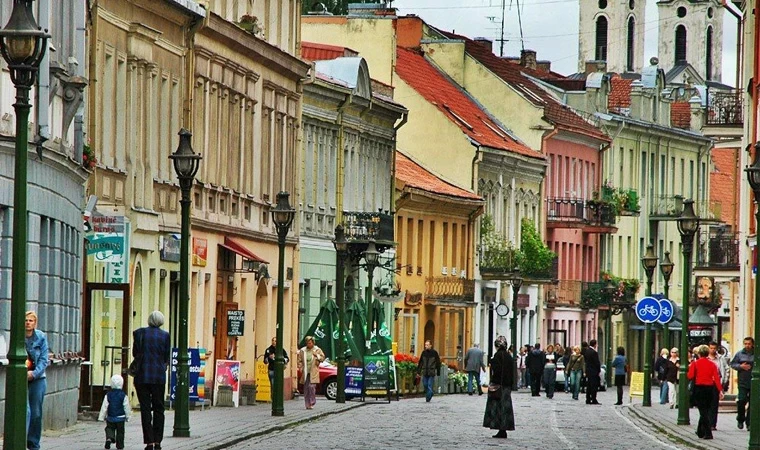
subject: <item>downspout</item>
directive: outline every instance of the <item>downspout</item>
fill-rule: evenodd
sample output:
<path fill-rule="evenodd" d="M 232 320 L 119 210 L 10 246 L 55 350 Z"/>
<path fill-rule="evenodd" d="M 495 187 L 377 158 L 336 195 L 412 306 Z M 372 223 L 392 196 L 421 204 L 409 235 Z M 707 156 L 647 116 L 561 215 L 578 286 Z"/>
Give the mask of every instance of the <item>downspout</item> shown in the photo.
<path fill-rule="evenodd" d="M 478 144 L 473 144 L 476 148 L 475 154 L 472 160 L 471 167 L 471 190 L 477 194 L 476 187 L 476 179 L 477 175 L 476 172 L 476 168 L 479 164 L 481 155 L 481 146 Z"/>
<path fill-rule="evenodd" d="M 86 21 L 87 13 L 85 4 L 81 1 L 73 3 L 74 7 L 75 23 L 75 45 L 76 71 L 75 75 L 84 78 L 85 74 L 86 42 Z M 81 163 L 83 154 L 84 138 L 84 126 L 85 102 L 81 102 L 74 117 L 74 156 L 76 161 Z M 88 98 L 92 97 L 88 92 Z"/>
<path fill-rule="evenodd" d="M 48 49 L 44 53 L 43 57 L 40 63 L 38 74 L 38 83 L 35 102 L 35 111 L 37 127 L 37 135 L 35 144 L 37 147 L 37 152 L 41 156 L 43 143 L 50 139 L 50 121 L 49 117 L 51 97 L 50 94 L 50 55 L 53 48 L 54 48 L 52 43 L 49 39 L 46 43 Z M 40 0 L 38 3 L 39 7 L 38 11 L 39 25 L 42 30 L 50 30 L 50 0 Z"/>
<path fill-rule="evenodd" d="M 760 51 L 760 2 L 756 2 L 753 17 L 754 32 L 753 36 L 754 40 L 753 53 L 753 74 L 750 86 L 749 87 L 751 99 L 752 117 L 752 121 L 750 122 L 752 139 L 750 143 L 754 144 L 757 140 L 758 101 L 757 94 L 758 77 L 760 77 L 760 73 L 758 73 L 758 64 L 760 60 L 759 49 Z"/>
<path fill-rule="evenodd" d="M 349 93 L 341 104 L 337 107 L 337 115 L 335 124 L 338 126 L 337 173 L 336 186 L 336 223 L 339 224 L 343 222 L 344 195 L 345 165 L 344 154 L 344 135 L 343 116 L 345 109 L 353 102 L 353 93 Z"/>
<path fill-rule="evenodd" d="M 722 6 L 727 10 L 737 19 L 736 54 L 736 76 L 735 85 L 738 90 L 741 82 L 742 66 L 742 32 L 743 28 L 742 21 L 742 17 L 736 12 L 728 5 L 728 0 L 722 0 Z"/>
<path fill-rule="evenodd" d="M 98 87 L 97 56 L 98 58 L 97 46 L 98 38 L 99 10 L 98 0 L 93 0 L 90 6 L 89 16 L 90 18 L 90 24 L 88 40 L 89 44 L 88 65 L 88 83 L 87 114 L 87 132 L 93 148 L 98 149 L 96 117 L 96 94 L 98 91 Z M 92 177 L 92 192 L 98 192 L 97 186 L 93 185 L 97 183 L 97 177 Z"/>
<path fill-rule="evenodd" d="M 210 14 L 205 17 L 194 16 L 190 21 L 186 28 L 185 35 L 185 47 L 186 51 L 185 64 L 185 86 L 186 90 L 182 122 L 182 127 L 189 130 L 193 130 L 193 119 L 192 115 L 193 111 L 195 68 L 195 53 L 194 49 L 195 43 L 195 36 L 200 29 L 206 25 L 206 21 L 209 20 Z"/>
<path fill-rule="evenodd" d="M 390 181 L 391 179 L 390 196 L 390 203 L 392 214 L 395 214 L 396 209 L 395 206 L 395 197 L 396 181 L 395 177 L 396 169 L 396 159 L 395 154 L 397 150 L 395 150 L 391 160 L 391 174 Z M 408 111 L 404 113 L 403 112 L 400 122 L 394 126 L 394 145 L 397 141 L 397 136 L 398 130 L 406 124 L 408 120 Z"/>

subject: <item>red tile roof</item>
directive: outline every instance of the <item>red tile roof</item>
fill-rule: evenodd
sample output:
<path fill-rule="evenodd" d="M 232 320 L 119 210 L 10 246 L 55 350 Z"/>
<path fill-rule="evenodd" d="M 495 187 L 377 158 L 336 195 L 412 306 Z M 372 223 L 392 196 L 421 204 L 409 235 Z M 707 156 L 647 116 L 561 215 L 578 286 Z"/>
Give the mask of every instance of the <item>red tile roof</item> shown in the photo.
<path fill-rule="evenodd" d="M 442 34 L 453 39 L 464 40 L 466 52 L 514 88 L 522 93 L 524 97 L 537 106 L 543 106 L 546 119 L 557 126 L 566 130 L 583 134 L 607 142 L 611 140 L 602 131 L 584 119 L 572 109 L 562 103 L 542 88 L 528 76 L 538 79 L 561 78 L 558 74 L 541 70 L 534 70 L 511 62 L 507 59 L 496 56 L 488 45 L 484 45 L 467 37 L 444 31 L 438 30 Z"/>
<path fill-rule="evenodd" d="M 478 195 L 447 182 L 427 170 L 398 151 L 396 151 L 396 178 L 404 183 L 408 186 L 436 194 L 465 199 L 483 201 L 482 197 Z"/>
<path fill-rule="evenodd" d="M 631 86 L 633 80 L 621 78 L 619 75 L 615 74 L 611 79 L 611 90 L 608 99 L 608 111 L 615 113 L 622 113 L 624 109 L 629 109 L 631 105 Z"/>
<path fill-rule="evenodd" d="M 501 126 L 496 123 L 469 97 L 455 84 L 429 63 L 419 52 L 397 46 L 397 57 L 396 72 L 400 78 L 432 104 L 436 106 L 448 119 L 455 124 L 469 137 L 482 145 L 511 152 L 538 159 L 546 159 L 542 154 L 513 139 Z"/>
<path fill-rule="evenodd" d="M 712 148 L 711 155 L 714 165 L 714 169 L 710 174 L 710 197 L 711 203 L 719 203 L 721 216 L 720 220 L 731 226 L 735 231 L 737 228 L 737 193 L 739 192 L 742 173 L 738 167 L 738 156 L 739 148 Z"/>
<path fill-rule="evenodd" d="M 353 57 L 358 56 L 359 52 L 346 47 L 323 44 L 308 42 L 301 42 L 301 58 L 311 61 L 330 60 L 342 57 Z"/>
<path fill-rule="evenodd" d="M 670 106 L 671 126 L 683 129 L 689 129 L 691 125 L 691 111 L 690 104 L 686 101 L 679 102 L 673 102 Z"/>

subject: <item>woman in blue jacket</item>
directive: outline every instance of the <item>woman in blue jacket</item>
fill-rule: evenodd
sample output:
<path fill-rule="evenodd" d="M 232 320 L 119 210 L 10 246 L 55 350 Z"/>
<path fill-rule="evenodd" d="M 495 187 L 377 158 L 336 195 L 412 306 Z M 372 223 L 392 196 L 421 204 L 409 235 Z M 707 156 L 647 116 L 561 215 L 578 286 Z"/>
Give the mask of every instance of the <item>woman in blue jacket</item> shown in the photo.
<path fill-rule="evenodd" d="M 612 366 L 615 371 L 615 385 L 617 389 L 617 401 L 614 405 L 622 405 L 623 389 L 626 380 L 627 362 L 625 355 L 625 349 L 622 347 L 618 347 L 616 357 L 612 360 Z"/>
<path fill-rule="evenodd" d="M 26 424 L 27 432 L 27 449 L 36 450 L 40 449 L 40 444 L 42 428 L 42 408 L 47 385 L 46 380 L 46 369 L 49 364 L 49 348 L 46 334 L 37 330 L 38 316 L 34 311 L 27 311 L 25 315 L 25 346 L 27 353 L 27 371 L 28 389 L 27 420 Z"/>

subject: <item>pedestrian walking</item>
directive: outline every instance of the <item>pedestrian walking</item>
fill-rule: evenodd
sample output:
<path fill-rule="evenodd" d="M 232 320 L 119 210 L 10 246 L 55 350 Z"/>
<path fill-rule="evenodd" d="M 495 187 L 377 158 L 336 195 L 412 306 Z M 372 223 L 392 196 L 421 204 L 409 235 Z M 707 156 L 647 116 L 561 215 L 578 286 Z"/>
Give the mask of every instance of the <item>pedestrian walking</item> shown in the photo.
<path fill-rule="evenodd" d="M 674 347 L 670 350 L 670 357 L 665 364 L 665 377 L 668 387 L 668 401 L 670 409 L 674 409 L 676 405 L 676 402 L 679 385 L 678 384 L 678 373 L 680 366 L 680 361 L 678 348 Z"/>
<path fill-rule="evenodd" d="M 151 313 L 148 318 L 148 327 L 139 328 L 133 332 L 133 358 L 140 361 L 139 368 L 134 377 L 134 383 L 140 406 L 143 440 L 146 445 L 144 450 L 160 450 L 163 437 L 165 417 L 164 399 L 167 368 L 169 364 L 171 347 L 169 333 L 160 328 L 164 323 L 165 319 L 163 314 L 156 310 Z"/>
<path fill-rule="evenodd" d="M 27 368 L 28 396 L 26 418 L 27 442 L 26 449 L 35 450 L 40 449 L 40 445 L 42 429 L 42 418 L 43 404 L 47 386 L 46 369 L 49 364 L 49 347 L 47 337 L 45 333 L 37 329 L 38 317 L 34 311 L 26 311 L 25 316 L 25 347 L 27 354 L 26 364 Z"/>
<path fill-rule="evenodd" d="M 586 404 L 598 405 L 600 404 L 597 399 L 597 394 L 600 384 L 601 363 L 596 349 L 597 341 L 593 338 L 589 343 L 589 345 L 584 356 L 586 364 L 587 387 L 586 394 Z"/>
<path fill-rule="evenodd" d="M 572 351 L 571 347 L 566 347 L 562 356 L 561 359 L 563 367 L 566 368 L 568 365 L 573 352 Z M 564 380 L 564 392 L 570 392 L 570 388 L 569 377 L 565 375 Z"/>
<path fill-rule="evenodd" d="M 530 375 L 531 395 L 534 396 L 540 396 L 540 389 L 544 368 L 546 361 L 546 354 L 540 349 L 540 344 L 536 343 L 533 350 L 528 355 L 526 358 L 526 363 L 527 369 Z"/>
<path fill-rule="evenodd" d="M 465 353 L 465 369 L 468 375 L 467 382 L 468 395 L 473 395 L 473 389 L 472 384 L 473 380 L 476 381 L 476 385 L 478 395 L 482 395 L 481 383 L 480 380 L 480 371 L 486 367 L 483 361 L 484 353 L 479 347 L 479 343 L 474 343 L 472 347 Z"/>
<path fill-rule="evenodd" d="M 543 374 L 543 381 L 547 399 L 552 399 L 554 395 L 556 380 L 556 363 L 555 359 L 557 355 L 554 351 L 553 346 L 549 345 L 546 350 L 546 356 Z"/>
<path fill-rule="evenodd" d="M 297 367 L 300 371 L 301 377 L 299 381 L 304 385 L 304 399 L 306 409 L 312 409 L 316 402 L 316 386 L 319 382 L 319 364 L 326 359 L 323 352 L 315 343 L 313 336 L 305 336 L 305 346 L 299 349 L 297 357 Z"/>
<path fill-rule="evenodd" d="M 697 352 L 700 357 L 696 361 L 689 365 L 688 375 L 688 379 L 694 383 L 694 392 L 693 396 L 695 405 L 699 411 L 699 420 L 696 432 L 697 436 L 702 439 L 713 439 L 710 411 L 715 398 L 723 399 L 722 385 L 719 372 L 716 366 L 707 357 L 709 353 L 709 347 L 705 345 L 699 346 Z M 717 391 L 717 397 L 713 392 Z"/>
<path fill-rule="evenodd" d="M 440 374 L 441 361 L 438 352 L 434 349 L 430 340 L 426 340 L 424 344 L 424 349 L 419 359 L 418 368 L 418 372 L 422 377 L 422 381 L 425 392 L 426 402 L 430 402 L 434 394 L 433 390 L 434 378 Z M 506 353 L 506 348 L 504 350 Z"/>
<path fill-rule="evenodd" d="M 125 422 L 129 421 L 131 417 L 131 406 L 125 392 L 123 390 L 124 380 L 121 375 L 116 374 L 111 377 L 111 388 L 105 396 L 101 408 L 99 415 L 98 420 L 106 422 L 105 433 L 106 434 L 105 449 L 110 449 L 112 444 L 115 443 L 117 449 L 124 449 Z"/>
<path fill-rule="evenodd" d="M 750 389 L 751 373 L 754 362 L 754 339 L 751 337 L 746 337 L 743 341 L 743 349 L 735 354 L 730 364 L 731 368 L 737 371 L 738 384 L 737 407 L 737 425 L 739 429 L 743 429 L 746 421 L 748 429 L 750 422 L 749 408 L 746 405 L 750 398 Z"/>
<path fill-rule="evenodd" d="M 268 372 L 268 376 L 270 383 L 270 392 L 274 393 L 275 391 L 274 385 L 275 371 L 275 366 L 274 364 L 276 356 L 276 348 L 277 340 L 274 336 L 271 341 L 271 345 L 266 349 L 264 354 L 263 361 L 267 366 Z M 287 353 L 283 347 L 284 364 L 289 364 L 289 358 Z"/>
<path fill-rule="evenodd" d="M 729 375 L 729 368 L 727 362 L 718 353 L 718 342 L 712 341 L 708 344 L 709 352 L 707 358 L 709 360 L 715 365 L 718 370 L 721 382 L 721 391 L 723 391 L 723 387 Z M 717 430 L 718 409 L 719 403 L 718 394 L 715 390 L 714 396 L 709 413 L 712 430 Z"/>
<path fill-rule="evenodd" d="M 518 388 L 523 388 L 527 387 L 526 368 L 526 361 L 527 351 L 525 346 L 521 346 L 520 350 L 517 357 L 518 379 Z"/>
<path fill-rule="evenodd" d="M 654 368 L 656 375 L 657 379 L 660 384 L 660 404 L 663 405 L 668 402 L 668 384 L 665 378 L 666 364 L 669 353 L 668 349 L 664 348 L 660 350 L 660 354 L 655 363 Z"/>
<path fill-rule="evenodd" d="M 579 396 L 580 382 L 585 370 L 585 360 L 581 352 L 581 348 L 578 346 L 574 346 L 568 362 L 565 367 L 565 378 L 570 380 L 569 385 L 570 391 L 574 400 L 578 400 Z"/>
<path fill-rule="evenodd" d="M 614 380 L 617 391 L 617 401 L 614 405 L 622 405 L 623 389 L 626 381 L 627 367 L 627 360 L 625 356 L 625 351 L 624 347 L 617 347 L 617 354 L 612 362 L 612 367 L 614 370 Z"/>
<path fill-rule="evenodd" d="M 499 384 L 498 394 L 492 394 L 490 386 L 484 416 L 483 427 L 498 430 L 494 438 L 507 438 L 507 431 L 515 431 L 514 411 L 511 396 L 511 389 L 514 380 L 513 367 L 513 360 L 507 351 L 507 342 L 505 336 L 499 336 L 494 343 L 497 350 L 490 362 L 490 375 L 491 385 Z"/>

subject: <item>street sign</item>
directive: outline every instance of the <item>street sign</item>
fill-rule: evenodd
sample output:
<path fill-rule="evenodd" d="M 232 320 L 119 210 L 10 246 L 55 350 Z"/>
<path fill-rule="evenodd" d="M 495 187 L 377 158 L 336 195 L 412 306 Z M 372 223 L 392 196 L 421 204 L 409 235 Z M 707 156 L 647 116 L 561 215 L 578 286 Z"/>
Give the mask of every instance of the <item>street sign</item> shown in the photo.
<path fill-rule="evenodd" d="M 642 297 L 637 303 L 635 307 L 636 316 L 641 321 L 645 323 L 653 323 L 657 321 L 661 313 L 661 307 L 660 303 L 656 298 L 650 297 Z"/>
<path fill-rule="evenodd" d="M 670 300 L 666 299 L 660 299 L 659 301 L 661 309 L 659 317 L 657 318 L 657 322 L 661 324 L 665 324 L 670 322 L 673 318 L 674 314 L 674 308 L 673 304 Z"/>

